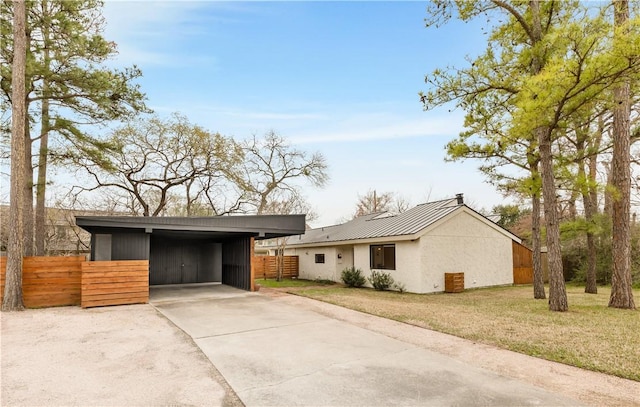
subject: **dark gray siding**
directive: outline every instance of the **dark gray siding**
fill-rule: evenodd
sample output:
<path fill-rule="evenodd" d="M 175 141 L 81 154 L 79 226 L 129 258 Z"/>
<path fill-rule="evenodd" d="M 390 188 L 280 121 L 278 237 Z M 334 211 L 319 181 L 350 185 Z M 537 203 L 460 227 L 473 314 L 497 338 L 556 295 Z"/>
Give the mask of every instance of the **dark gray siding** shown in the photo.
<path fill-rule="evenodd" d="M 150 235 L 145 233 L 113 233 L 111 240 L 111 260 L 149 260 L 149 255 Z"/>
<path fill-rule="evenodd" d="M 219 243 L 209 243 L 202 246 L 199 273 L 199 280 L 202 282 L 222 282 L 222 245 Z"/>
<path fill-rule="evenodd" d="M 150 269 L 150 285 L 212 282 L 221 282 L 222 257 L 221 244 L 199 240 L 187 239 L 178 239 L 159 237 L 152 237 L 151 242 Z"/>
<path fill-rule="evenodd" d="M 246 290 L 251 290 L 251 237 L 246 237 L 232 240 L 224 243 L 222 249 L 222 283 L 238 288 Z"/>

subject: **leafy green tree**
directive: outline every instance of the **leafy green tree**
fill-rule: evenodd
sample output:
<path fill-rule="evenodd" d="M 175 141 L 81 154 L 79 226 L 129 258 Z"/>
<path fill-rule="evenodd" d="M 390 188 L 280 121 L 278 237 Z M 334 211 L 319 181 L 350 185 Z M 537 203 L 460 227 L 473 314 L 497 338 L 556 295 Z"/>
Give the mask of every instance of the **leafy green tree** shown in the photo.
<path fill-rule="evenodd" d="M 499 215 L 499 219 L 496 223 L 506 229 L 510 229 L 525 215 L 530 214 L 530 209 L 524 209 L 517 205 L 497 205 L 492 208 L 492 214 Z"/>
<path fill-rule="evenodd" d="M 554 159 L 553 145 L 564 131 L 566 123 L 595 99 L 605 100 L 611 89 L 626 78 L 637 73 L 640 60 L 631 56 L 638 54 L 638 38 L 624 37 L 624 43 L 611 43 L 611 25 L 605 18 L 606 8 L 596 15 L 579 2 L 546 2 L 532 1 L 525 3 L 493 0 L 481 2 L 457 1 L 455 10 L 461 19 L 465 20 L 490 12 L 504 18 L 492 28 L 485 54 L 473 60 L 470 68 L 453 72 L 436 71 L 428 81 L 434 88 L 422 97 L 426 108 L 453 101 L 467 111 L 466 125 L 473 130 L 475 125 L 487 129 L 483 118 L 497 116 L 506 126 L 508 138 L 500 138 L 494 143 L 510 143 L 514 140 L 527 140 L 529 146 L 535 147 L 539 159 L 550 274 L 550 310 L 565 311 L 568 307 L 563 277 L 559 227 L 560 220 L 557 196 L 556 174 L 558 162 Z M 450 19 L 452 8 L 448 2 L 436 2 L 432 10 L 438 21 Z M 482 137 L 490 131 L 475 134 Z"/>
<path fill-rule="evenodd" d="M 27 90 L 26 101 L 29 118 L 25 133 L 28 144 L 24 154 L 29 178 L 33 183 L 32 148 L 38 146 L 35 223 L 35 242 L 36 254 L 43 256 L 45 235 L 45 199 L 49 156 L 55 156 L 57 150 L 78 149 L 88 155 L 100 153 L 100 144 L 88 131 L 110 121 L 130 117 L 140 111 L 147 111 L 143 95 L 134 81 L 142 75 L 136 66 L 122 70 L 107 68 L 103 63 L 117 54 L 116 44 L 103 38 L 104 20 L 100 11 L 103 2 L 96 0 L 39 0 L 27 3 L 28 61 L 26 76 Z M 28 184 L 25 191 L 26 205 L 25 222 L 27 226 L 26 240 L 27 254 L 33 246 L 33 214 L 29 212 L 33 206 L 33 186 Z M 3 64 L 0 73 L 2 77 L 0 103 L 10 105 L 11 69 Z M 4 62 L 11 59 L 12 43 L 2 30 L 1 37 L 0 57 Z M 3 28 L 8 14 L 8 2 L 1 2 Z M 31 131 L 32 126 L 39 127 L 38 131 Z M 56 136 L 51 145 L 50 136 Z M 33 138 L 31 133 L 37 133 Z"/>
<path fill-rule="evenodd" d="M 538 75 L 547 58 L 547 50 L 541 43 L 543 36 L 548 34 L 557 26 L 564 24 L 575 6 L 571 4 L 544 3 L 541 16 L 540 4 L 534 1 L 527 4 L 498 1 L 466 2 L 435 1 L 428 9 L 427 27 L 438 26 L 447 22 L 455 12 L 463 22 L 487 13 L 497 12 L 506 22 L 495 27 L 491 33 L 486 53 L 469 62 L 471 66 L 464 69 L 438 69 L 425 79 L 431 90 L 420 96 L 425 109 L 453 102 L 466 111 L 465 125 L 468 129 L 458 139 L 447 146 L 449 156 L 453 159 L 480 158 L 487 162 L 480 168 L 490 179 L 509 191 L 515 190 L 532 198 L 532 235 L 534 255 L 534 298 L 545 298 L 540 257 L 540 164 L 543 170 L 549 167 L 550 150 L 542 153 L 540 136 L 550 136 L 550 132 L 545 133 L 543 128 L 532 127 L 529 132 L 515 132 L 512 123 L 517 110 L 516 101 L 524 86 L 524 80 L 531 75 Z M 566 293 L 563 288 L 561 254 L 558 243 L 549 254 L 552 283 L 553 298 L 550 302 L 550 307 L 561 311 L 566 309 Z M 527 171 L 528 175 L 518 178 L 506 177 L 499 172 L 498 168 L 508 165 Z M 554 194 L 550 199 L 545 198 L 545 209 L 554 212 L 544 218 L 553 221 L 557 213 Z M 558 236 L 557 223 L 551 227 L 551 240 Z M 542 172 L 548 177 L 553 177 L 553 172 Z M 547 179 L 547 184 L 554 185 L 553 180 Z"/>
<path fill-rule="evenodd" d="M 603 141 L 607 122 L 607 110 L 602 106 L 594 105 L 591 111 L 585 109 L 587 115 L 583 117 L 577 117 L 569 121 L 568 132 L 558 141 L 563 143 L 558 147 L 557 157 L 565 161 L 559 166 L 559 177 L 570 190 L 570 221 L 580 224 L 583 219 L 577 219 L 577 214 L 575 202 L 577 196 L 581 196 L 584 210 L 584 227 L 579 228 L 586 236 L 587 265 L 585 293 L 597 293 L 597 284 L 596 273 L 598 250 L 596 244 L 597 234 L 596 219 L 599 213 L 598 202 L 598 194 L 599 184 L 597 179 L 598 161 L 601 154 L 610 150 L 610 143 Z"/>

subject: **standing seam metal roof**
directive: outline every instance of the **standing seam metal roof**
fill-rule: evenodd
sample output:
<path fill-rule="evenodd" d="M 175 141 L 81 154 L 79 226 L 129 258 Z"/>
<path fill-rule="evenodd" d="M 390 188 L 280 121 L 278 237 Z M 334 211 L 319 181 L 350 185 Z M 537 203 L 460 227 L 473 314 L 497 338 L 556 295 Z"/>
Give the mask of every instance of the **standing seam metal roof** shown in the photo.
<path fill-rule="evenodd" d="M 421 204 L 405 212 L 395 215 L 384 213 L 369 214 L 354 219 L 344 224 L 308 230 L 297 239 L 293 238 L 288 244 L 293 246 L 303 244 L 327 242 L 345 241 L 408 235 L 413 235 L 433 224 L 463 206 L 465 204 L 458 204 L 456 198 Z"/>

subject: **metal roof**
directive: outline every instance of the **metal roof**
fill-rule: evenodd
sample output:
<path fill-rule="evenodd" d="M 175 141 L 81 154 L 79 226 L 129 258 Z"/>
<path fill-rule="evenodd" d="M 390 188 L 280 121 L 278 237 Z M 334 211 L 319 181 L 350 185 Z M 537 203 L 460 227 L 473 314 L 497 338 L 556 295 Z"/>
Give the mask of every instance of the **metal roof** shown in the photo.
<path fill-rule="evenodd" d="M 76 224 L 86 230 L 93 233 L 101 231 L 120 229 L 145 231 L 149 233 L 163 234 L 177 236 L 196 236 L 209 237 L 213 236 L 220 237 L 236 235 L 248 235 L 253 236 L 257 239 L 265 239 L 299 234 L 305 231 L 305 215 L 259 215 L 249 216 L 242 216 L 188 217 L 145 217 L 123 216 L 76 216 Z"/>
<path fill-rule="evenodd" d="M 513 240 L 520 241 L 519 238 L 460 202 L 458 198 L 442 200 L 421 204 L 405 212 L 399 214 L 379 213 L 361 216 L 343 224 L 308 230 L 302 235 L 292 237 L 287 244 L 291 246 L 336 242 L 415 235 L 449 215 L 464 208 L 482 218 L 502 232 L 509 235 Z"/>

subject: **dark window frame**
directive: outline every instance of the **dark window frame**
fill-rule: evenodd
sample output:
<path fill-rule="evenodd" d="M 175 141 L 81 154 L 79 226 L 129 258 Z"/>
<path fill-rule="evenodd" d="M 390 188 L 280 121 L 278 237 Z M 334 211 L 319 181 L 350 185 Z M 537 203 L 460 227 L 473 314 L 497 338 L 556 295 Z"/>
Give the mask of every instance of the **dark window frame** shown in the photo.
<path fill-rule="evenodd" d="M 378 244 L 374 245 L 370 245 L 370 269 L 392 270 L 396 270 L 396 250 L 395 244 Z"/>
<path fill-rule="evenodd" d="M 324 264 L 325 262 L 325 254 L 323 253 L 316 253 L 315 256 L 315 263 L 318 264 Z"/>

